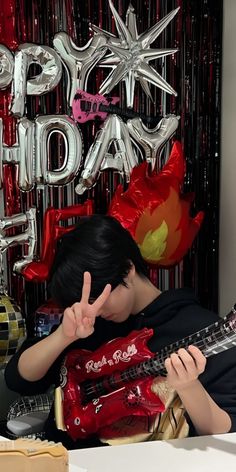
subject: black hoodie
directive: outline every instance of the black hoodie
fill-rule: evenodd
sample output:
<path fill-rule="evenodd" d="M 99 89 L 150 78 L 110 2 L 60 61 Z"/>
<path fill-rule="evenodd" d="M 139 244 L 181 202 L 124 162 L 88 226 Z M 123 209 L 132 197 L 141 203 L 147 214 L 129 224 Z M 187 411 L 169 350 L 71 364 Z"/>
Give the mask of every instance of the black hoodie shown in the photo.
<path fill-rule="evenodd" d="M 23 379 L 18 372 L 18 360 L 22 352 L 43 338 L 35 338 L 26 340 L 16 355 L 11 359 L 6 368 L 5 373 L 6 382 L 9 388 L 23 395 L 31 395 L 45 392 L 52 385 L 59 386 L 59 376 L 62 359 L 68 351 L 77 348 L 89 349 L 93 351 L 109 340 L 122 336 L 126 336 L 134 329 L 139 330 L 145 327 L 153 329 L 154 333 L 148 344 L 151 351 L 158 352 L 163 348 L 212 324 L 219 320 L 218 315 L 202 307 L 191 289 L 173 289 L 162 293 L 140 313 L 134 316 L 130 316 L 126 322 L 119 324 L 97 318 L 95 326 L 95 332 L 87 339 L 76 341 L 67 348 L 53 364 L 44 378 L 36 382 L 30 382 Z M 208 359 L 205 371 L 199 378 L 202 383 L 215 402 L 230 415 L 232 423 L 231 432 L 236 430 L 236 348 L 234 347 Z M 53 410 L 52 408 L 45 429 L 48 440 L 61 441 L 69 449 L 92 447 L 102 445 L 95 436 L 85 440 L 72 441 L 65 432 L 57 431 L 54 420 Z M 190 425 L 190 435 L 197 434 L 188 418 Z"/>

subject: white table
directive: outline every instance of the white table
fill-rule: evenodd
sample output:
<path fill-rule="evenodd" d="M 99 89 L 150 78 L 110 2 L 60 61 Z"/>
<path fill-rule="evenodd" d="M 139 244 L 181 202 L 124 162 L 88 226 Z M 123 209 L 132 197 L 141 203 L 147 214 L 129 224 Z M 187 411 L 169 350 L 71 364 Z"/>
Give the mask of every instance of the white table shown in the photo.
<path fill-rule="evenodd" d="M 180 472 L 236 472 L 236 433 L 229 433 L 229 434 L 191 438 L 180 440 L 158 441 L 127 445 L 85 449 L 80 450 L 70 451 L 70 464 L 84 468 L 89 472 Z"/>
<path fill-rule="evenodd" d="M 189 438 L 181 440 L 159 441 L 120 446 L 115 446 L 77 450 L 69 452 L 70 462 L 70 472 L 79 472 L 82 468 L 89 472 L 179 472 L 236 472 L 236 433 L 230 434 Z M 0 440 L 6 439 L 0 436 Z"/>

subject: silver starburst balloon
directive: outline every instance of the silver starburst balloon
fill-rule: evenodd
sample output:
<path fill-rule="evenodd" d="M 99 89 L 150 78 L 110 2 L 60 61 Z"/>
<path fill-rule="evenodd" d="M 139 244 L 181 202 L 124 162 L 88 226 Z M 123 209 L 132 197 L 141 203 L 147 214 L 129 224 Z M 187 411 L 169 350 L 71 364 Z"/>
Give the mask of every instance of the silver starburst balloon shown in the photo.
<path fill-rule="evenodd" d="M 166 92 L 177 96 L 176 92 L 158 72 L 153 67 L 149 65 L 149 61 L 162 58 L 169 55 L 176 53 L 179 49 L 150 49 L 150 46 L 164 30 L 177 13 L 179 8 L 172 11 L 156 24 L 138 36 L 136 17 L 133 6 L 129 5 L 126 16 L 126 24 L 120 17 L 111 0 L 108 1 L 114 18 L 118 34 L 118 37 L 91 24 L 92 30 L 97 33 L 102 33 L 107 39 L 107 47 L 110 49 L 111 53 L 101 60 L 99 65 L 103 67 L 112 67 L 111 71 L 100 87 L 99 93 L 104 94 L 108 94 L 121 80 L 125 81 L 127 104 L 128 108 L 133 106 L 134 98 L 135 80 L 139 81 L 143 89 L 149 98 L 152 99 L 149 84 L 152 84 Z"/>

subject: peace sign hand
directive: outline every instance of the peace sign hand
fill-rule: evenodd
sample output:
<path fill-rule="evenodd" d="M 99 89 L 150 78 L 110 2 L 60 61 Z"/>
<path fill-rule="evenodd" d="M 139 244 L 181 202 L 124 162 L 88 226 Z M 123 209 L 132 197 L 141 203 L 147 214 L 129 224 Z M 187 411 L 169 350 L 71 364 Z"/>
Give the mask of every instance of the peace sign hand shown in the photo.
<path fill-rule="evenodd" d="M 107 284 L 102 292 L 99 296 L 93 303 L 89 303 L 89 299 L 91 290 L 91 275 L 88 271 L 84 273 L 83 283 L 82 294 L 80 302 L 76 302 L 70 307 L 65 309 L 62 323 L 62 327 L 63 333 L 66 338 L 71 338 L 71 342 L 77 339 L 87 338 L 89 336 L 94 332 L 94 325 L 96 317 L 99 315 L 99 312 L 103 305 L 109 297 L 111 290 L 111 285 Z"/>

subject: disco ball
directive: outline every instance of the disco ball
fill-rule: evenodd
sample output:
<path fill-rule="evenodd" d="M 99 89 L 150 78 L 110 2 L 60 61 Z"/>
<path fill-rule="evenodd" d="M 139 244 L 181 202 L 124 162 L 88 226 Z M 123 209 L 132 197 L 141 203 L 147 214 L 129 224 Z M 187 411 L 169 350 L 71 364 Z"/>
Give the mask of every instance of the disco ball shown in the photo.
<path fill-rule="evenodd" d="M 15 354 L 25 339 L 26 337 L 26 328 L 25 321 L 22 316 L 20 309 L 12 298 L 5 294 L 0 294 L 0 366 L 1 368 L 5 366 L 13 354 Z"/>

